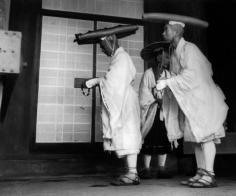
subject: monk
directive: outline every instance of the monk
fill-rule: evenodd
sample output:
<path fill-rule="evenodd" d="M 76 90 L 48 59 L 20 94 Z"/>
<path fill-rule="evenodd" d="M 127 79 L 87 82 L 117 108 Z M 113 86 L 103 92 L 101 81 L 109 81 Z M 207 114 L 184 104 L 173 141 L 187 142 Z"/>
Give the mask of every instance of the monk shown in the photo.
<path fill-rule="evenodd" d="M 128 170 L 126 174 L 121 176 L 110 184 L 119 186 L 126 185 L 138 185 L 140 182 L 137 172 L 137 156 L 140 150 L 141 146 L 140 117 L 140 113 L 138 96 L 132 85 L 135 78 L 136 70 L 130 56 L 123 48 L 118 45 L 116 34 L 108 35 L 100 38 L 100 47 L 105 54 L 111 58 L 109 69 L 104 77 L 91 79 L 86 82 L 86 86 L 89 88 L 99 84 L 102 100 L 102 114 L 101 112 L 103 127 L 104 151 L 112 151 L 116 153 L 119 158 L 124 158 L 127 164 L 127 168 Z"/>
<path fill-rule="evenodd" d="M 225 137 L 224 123 L 227 115 L 228 107 L 225 102 L 225 97 L 222 91 L 214 82 L 212 78 L 213 73 L 210 62 L 208 60 L 196 45 L 185 40 L 183 36 L 185 24 L 180 21 L 170 21 L 166 25 L 163 34 L 164 39 L 170 42 L 173 48 L 170 67 L 170 78 L 166 79 L 162 79 L 158 81 L 156 86 L 157 90 L 167 89 L 163 99 L 163 112 L 168 133 L 169 140 L 176 143 L 176 139 L 183 137 L 186 142 L 192 142 L 194 145 L 194 150 L 198 169 L 195 176 L 185 181 L 182 181 L 181 184 L 193 187 L 203 188 L 216 187 L 217 185 L 215 178 L 214 167 L 214 163 L 216 152 L 216 143 L 220 143 L 220 138 Z"/>

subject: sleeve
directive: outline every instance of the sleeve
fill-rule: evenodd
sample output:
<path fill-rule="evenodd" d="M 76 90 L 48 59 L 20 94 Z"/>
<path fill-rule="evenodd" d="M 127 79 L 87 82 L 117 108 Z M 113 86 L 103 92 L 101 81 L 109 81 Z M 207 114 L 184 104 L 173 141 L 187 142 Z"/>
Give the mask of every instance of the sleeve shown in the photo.
<path fill-rule="evenodd" d="M 132 80 L 132 74 L 130 71 L 129 66 L 129 60 L 126 54 L 120 54 L 114 61 L 110 66 L 109 70 L 106 74 L 100 81 L 100 87 L 102 99 L 104 104 L 107 109 L 110 116 L 113 114 L 116 115 L 120 113 L 121 111 L 123 102 L 126 95 L 127 89 L 130 84 Z"/>
<path fill-rule="evenodd" d="M 150 75 L 148 71 L 146 71 L 143 75 L 139 88 L 139 96 L 140 106 L 141 108 L 146 107 L 150 105 L 155 102 L 155 99 L 151 91 L 151 88 Z"/>
<path fill-rule="evenodd" d="M 87 88 L 91 88 L 98 84 L 99 84 L 100 78 L 93 78 L 91 79 L 86 81 L 85 84 Z"/>
<path fill-rule="evenodd" d="M 151 128 L 151 127 L 153 124 L 156 113 L 157 105 L 157 103 L 151 91 L 152 87 L 152 84 L 155 84 L 155 80 L 152 76 L 150 71 L 148 69 L 143 75 L 140 85 L 139 90 L 139 98 L 141 113 L 140 117 L 141 123 L 141 131 L 143 139 L 144 139 Z"/>
<path fill-rule="evenodd" d="M 202 77 L 198 74 L 199 72 L 199 67 L 200 69 L 199 62 L 200 62 L 198 58 L 200 56 L 197 56 L 194 48 L 192 47 L 188 47 L 190 48 L 185 48 L 184 53 L 183 51 L 182 57 L 180 61 L 182 69 L 180 73 L 181 74 L 179 74 L 168 79 L 167 80 L 167 84 L 172 90 L 174 89 L 179 93 L 183 94 L 189 92 L 193 89 L 197 87 L 198 87 L 200 78 Z"/>

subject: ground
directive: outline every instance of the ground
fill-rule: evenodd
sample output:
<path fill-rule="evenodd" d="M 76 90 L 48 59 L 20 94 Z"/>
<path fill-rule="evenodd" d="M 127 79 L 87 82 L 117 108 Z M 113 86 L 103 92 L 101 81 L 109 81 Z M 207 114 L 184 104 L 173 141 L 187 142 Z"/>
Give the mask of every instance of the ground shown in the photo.
<path fill-rule="evenodd" d="M 199 188 L 191 188 L 180 185 L 179 182 L 185 178 L 181 176 L 166 180 L 160 179 L 142 180 L 140 185 L 136 186 L 115 187 L 110 185 L 109 183 L 113 178 L 109 176 L 97 175 L 74 176 L 66 176 L 54 177 L 50 176 L 44 177 L 31 177 L 23 178 L 5 179 L 0 181 L 0 195 L 3 196 L 91 196 L 127 196 L 131 195 L 138 196 L 151 196 L 155 195 L 160 196 L 236 196 L 236 178 L 225 178 L 216 178 L 219 186 L 216 188 L 201 189 Z"/>

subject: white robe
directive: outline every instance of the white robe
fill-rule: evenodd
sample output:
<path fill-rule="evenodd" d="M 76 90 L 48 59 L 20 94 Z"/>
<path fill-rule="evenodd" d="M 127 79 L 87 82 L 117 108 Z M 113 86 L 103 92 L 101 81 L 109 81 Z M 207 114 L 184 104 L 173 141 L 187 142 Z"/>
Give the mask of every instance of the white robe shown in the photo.
<path fill-rule="evenodd" d="M 156 115 L 157 107 L 160 107 L 156 101 L 152 93 L 152 89 L 156 86 L 156 82 L 154 74 L 152 68 L 148 68 L 144 73 L 140 84 L 139 91 L 139 98 L 141 113 L 141 128 L 142 138 L 144 139 L 150 130 L 154 122 L 155 117 Z M 164 77 L 165 73 L 163 72 L 161 76 L 162 77 Z M 162 112 L 160 112 L 160 120 L 161 118 Z M 162 96 L 160 93 L 159 97 L 162 98 Z"/>
<path fill-rule="evenodd" d="M 225 98 L 223 93 L 219 87 L 214 82 L 212 78 L 213 74 L 210 63 L 197 46 L 192 43 L 188 42 L 181 38 L 176 49 L 176 55 L 175 62 L 172 63 L 171 71 L 175 72 L 176 75 L 166 80 L 169 88 L 171 92 L 167 93 L 164 97 L 165 100 L 163 106 L 165 120 L 170 141 L 180 138 L 184 134 L 185 141 L 196 142 L 203 142 L 220 138 L 225 136 L 225 131 L 223 125 L 227 115 L 228 107 L 225 102 Z M 177 109 L 179 105 L 180 109 Z"/>
<path fill-rule="evenodd" d="M 152 68 L 150 68 L 145 71 L 140 84 L 139 91 L 139 98 L 141 113 L 141 128 L 142 138 L 144 139 L 148 133 L 152 126 L 155 118 L 156 112 L 158 106 L 156 101 L 152 93 L 152 88 L 156 86 L 156 84 L 155 77 L 153 73 Z"/>
<path fill-rule="evenodd" d="M 135 77 L 136 70 L 130 57 L 126 51 L 120 46 L 116 51 L 114 55 L 111 59 L 109 70 L 106 74 L 105 77 L 101 79 L 99 83 L 101 92 L 102 100 L 102 117 L 103 129 L 104 149 L 110 151 L 115 151 L 119 157 L 122 156 L 135 153 L 139 153 L 141 146 L 140 118 L 140 112 L 139 105 L 138 96 L 133 87 L 132 83 Z"/>

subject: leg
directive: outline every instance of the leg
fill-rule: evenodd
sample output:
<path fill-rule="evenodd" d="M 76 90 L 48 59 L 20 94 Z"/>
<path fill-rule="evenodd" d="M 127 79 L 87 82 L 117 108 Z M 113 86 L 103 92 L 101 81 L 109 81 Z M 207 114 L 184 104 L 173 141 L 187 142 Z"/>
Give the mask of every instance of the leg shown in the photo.
<path fill-rule="evenodd" d="M 143 160 L 144 162 L 144 167 L 139 173 L 139 177 L 142 179 L 150 179 L 152 178 L 150 169 L 150 165 L 152 156 L 147 154 L 144 154 Z"/>
<path fill-rule="evenodd" d="M 128 168 L 128 174 L 136 175 L 137 173 L 137 154 L 130 154 L 126 156 L 126 160 Z"/>
<path fill-rule="evenodd" d="M 208 142 L 206 142 L 202 144 L 204 158 L 205 160 L 205 169 L 210 172 L 213 173 L 214 173 L 214 163 L 215 159 L 216 151 L 215 143 L 212 141 Z"/>
<path fill-rule="evenodd" d="M 196 175 L 192 177 L 187 180 L 181 181 L 181 184 L 184 185 L 189 185 L 193 183 L 194 182 L 195 182 L 201 178 L 204 172 L 202 171 L 205 170 L 205 162 L 203 150 L 201 144 L 194 144 L 194 148 L 195 156 L 198 170 L 197 168 L 197 170 Z"/>
<path fill-rule="evenodd" d="M 158 167 L 159 169 L 157 174 L 157 178 L 170 178 L 172 177 L 166 170 L 166 166 L 165 168 L 166 164 L 167 154 L 159 154 L 158 157 Z"/>
<path fill-rule="evenodd" d="M 216 152 L 216 150 L 215 145 L 213 141 L 209 141 L 211 142 L 206 142 L 202 144 L 202 152 L 205 162 L 205 169 L 200 179 L 190 185 L 191 187 L 204 188 L 208 188 L 215 187 L 217 186 L 215 178 L 214 169 L 214 163 Z"/>
<path fill-rule="evenodd" d="M 165 169 L 165 165 L 167 157 L 167 154 L 162 154 L 164 155 L 158 155 L 158 167 L 161 169 Z"/>
<path fill-rule="evenodd" d="M 137 154 L 129 154 L 124 157 L 126 161 L 128 169 L 128 172 L 124 175 L 120 176 L 116 181 L 110 183 L 113 185 L 118 186 L 136 185 L 140 184 L 140 182 L 139 178 L 137 174 L 137 168 L 136 170 L 137 162 Z"/>
<path fill-rule="evenodd" d="M 145 154 L 144 157 L 144 168 L 146 169 L 150 169 L 151 157 L 151 155 L 149 155 Z"/>
<path fill-rule="evenodd" d="M 194 144 L 195 146 L 194 148 L 196 161 L 197 165 L 197 168 L 200 168 L 205 169 L 206 165 L 205 167 L 205 159 L 203 151 L 201 144 Z"/>

